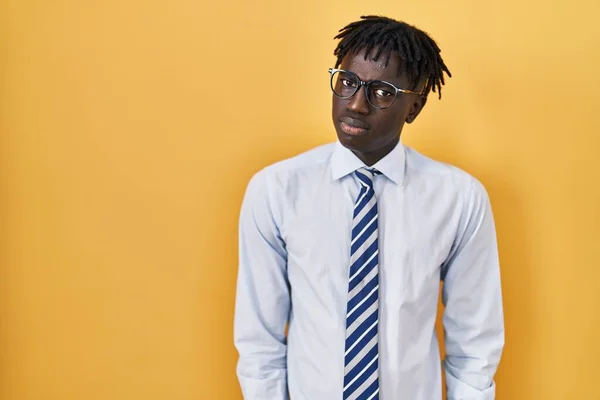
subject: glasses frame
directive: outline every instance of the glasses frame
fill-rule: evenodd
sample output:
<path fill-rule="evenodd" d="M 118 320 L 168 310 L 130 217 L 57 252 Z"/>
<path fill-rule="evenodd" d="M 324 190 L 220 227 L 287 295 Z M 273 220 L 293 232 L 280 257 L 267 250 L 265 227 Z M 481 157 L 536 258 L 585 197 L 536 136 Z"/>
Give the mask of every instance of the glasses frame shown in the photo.
<path fill-rule="evenodd" d="M 353 97 L 359 91 L 361 87 L 365 87 L 365 96 L 369 104 L 373 107 L 377 109 L 386 109 L 392 106 L 397 97 L 398 93 L 411 94 L 415 94 L 420 96 L 424 96 L 423 91 L 419 92 L 406 89 L 399 88 L 390 82 L 382 80 L 376 80 L 364 81 L 354 73 L 350 71 L 342 69 L 333 68 L 329 68 L 328 70 L 330 74 L 330 86 L 332 91 L 335 96 L 344 99 L 349 99 Z M 385 107 L 380 107 L 372 104 L 369 98 L 368 91 L 370 85 L 375 82 L 380 83 L 384 83 L 389 85 L 395 89 L 394 97 L 392 101 L 389 106 Z M 351 95 L 347 96 L 341 96 L 336 93 L 334 89 L 334 84 L 333 80 L 334 74 L 340 72 L 350 74 L 356 77 L 358 84 L 355 90 Z"/>

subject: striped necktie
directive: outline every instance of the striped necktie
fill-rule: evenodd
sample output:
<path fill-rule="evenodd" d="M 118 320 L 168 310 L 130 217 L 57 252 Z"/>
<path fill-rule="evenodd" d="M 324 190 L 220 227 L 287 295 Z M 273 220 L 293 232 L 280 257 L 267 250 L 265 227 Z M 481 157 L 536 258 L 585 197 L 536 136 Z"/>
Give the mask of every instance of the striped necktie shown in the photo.
<path fill-rule="evenodd" d="M 354 207 L 351 242 L 347 313 L 346 320 L 345 359 L 343 400 L 379 400 L 378 341 L 378 291 L 379 287 L 378 270 L 378 216 L 377 205 L 373 185 L 373 176 L 381 173 L 377 170 L 362 168 L 355 172 L 361 185 L 361 189 Z"/>

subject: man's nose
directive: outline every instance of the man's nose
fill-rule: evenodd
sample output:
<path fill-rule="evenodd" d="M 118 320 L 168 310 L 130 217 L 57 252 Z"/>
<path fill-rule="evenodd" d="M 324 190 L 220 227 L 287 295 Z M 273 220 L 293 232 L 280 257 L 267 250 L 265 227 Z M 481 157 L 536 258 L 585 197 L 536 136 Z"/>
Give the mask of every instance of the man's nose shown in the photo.
<path fill-rule="evenodd" d="M 368 102 L 366 96 L 366 91 L 363 85 L 348 101 L 347 109 L 353 112 L 366 115 L 370 111 Z"/>

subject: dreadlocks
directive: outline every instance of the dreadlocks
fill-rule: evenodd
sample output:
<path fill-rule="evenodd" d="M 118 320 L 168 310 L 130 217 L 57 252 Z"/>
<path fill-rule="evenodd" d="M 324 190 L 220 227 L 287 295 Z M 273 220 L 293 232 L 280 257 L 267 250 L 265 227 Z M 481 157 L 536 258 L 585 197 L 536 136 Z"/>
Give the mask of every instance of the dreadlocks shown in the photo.
<path fill-rule="evenodd" d="M 337 57 L 336 68 L 340 65 L 344 57 L 350 53 L 356 53 L 365 49 L 365 61 L 372 51 L 377 50 L 372 60 L 377 61 L 381 56 L 385 57 L 385 65 L 387 65 L 393 50 L 400 55 L 400 69 L 398 73 L 405 72 L 413 86 L 410 90 L 416 90 L 419 83 L 425 81 L 426 83 L 422 92 L 425 96 L 431 91 L 436 92 L 436 87 L 440 99 L 441 97 L 441 87 L 444 83 L 444 72 L 451 78 L 451 74 L 440 56 L 440 49 L 432 38 L 426 33 L 415 27 L 399 21 L 385 17 L 377 16 L 361 16 L 361 20 L 349 24 L 342 28 L 334 39 L 341 39 L 333 53 Z"/>

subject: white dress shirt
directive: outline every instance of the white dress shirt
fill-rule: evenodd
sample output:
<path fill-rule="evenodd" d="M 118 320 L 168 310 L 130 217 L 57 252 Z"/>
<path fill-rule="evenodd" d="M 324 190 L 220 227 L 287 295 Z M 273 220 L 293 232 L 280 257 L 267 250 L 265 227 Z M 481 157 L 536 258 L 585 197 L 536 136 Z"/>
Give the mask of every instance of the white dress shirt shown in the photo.
<path fill-rule="evenodd" d="M 504 327 L 498 255 L 494 222 L 487 192 L 478 180 L 458 168 L 432 160 L 399 143 L 388 155 L 372 166 L 383 174 L 373 179 L 379 212 L 379 348 L 380 400 L 441 400 L 441 367 L 446 374 L 448 400 L 491 400 L 495 398 L 494 377 L 504 344 Z M 255 174 L 248 185 L 241 211 L 239 230 L 239 268 L 235 312 L 234 337 L 239 356 L 237 373 L 245 400 L 342 400 L 344 369 L 344 350 L 352 213 L 360 187 L 354 171 L 366 165 L 351 152 L 336 141 L 272 165 Z M 441 363 L 435 326 L 440 280 L 443 284 L 442 299 L 446 309 L 443 318 L 447 358 Z"/>

